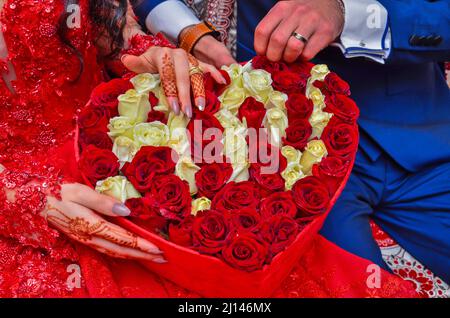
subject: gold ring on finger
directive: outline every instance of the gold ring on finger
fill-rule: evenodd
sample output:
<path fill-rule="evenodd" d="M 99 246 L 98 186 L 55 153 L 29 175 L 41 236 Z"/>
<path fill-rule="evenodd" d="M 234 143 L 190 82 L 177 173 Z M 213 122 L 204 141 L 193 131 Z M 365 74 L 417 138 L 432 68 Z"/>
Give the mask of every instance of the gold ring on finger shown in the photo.
<path fill-rule="evenodd" d="M 189 75 L 192 76 L 196 74 L 203 74 L 202 69 L 201 71 L 200 67 L 196 66 L 192 66 L 189 70 Z"/>

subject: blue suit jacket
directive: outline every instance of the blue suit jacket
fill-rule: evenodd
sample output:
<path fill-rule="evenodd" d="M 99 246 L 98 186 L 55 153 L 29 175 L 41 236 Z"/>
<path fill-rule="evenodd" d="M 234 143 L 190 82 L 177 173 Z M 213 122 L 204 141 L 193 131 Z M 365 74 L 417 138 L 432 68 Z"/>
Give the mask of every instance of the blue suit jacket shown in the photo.
<path fill-rule="evenodd" d="M 353 96 L 361 110 L 361 116 L 359 122 L 361 129 L 361 136 L 360 148 L 374 160 L 384 151 L 403 167 L 410 171 L 416 171 L 428 166 L 450 161 L 450 92 L 446 82 L 441 62 L 450 61 L 450 0 L 429 1 L 423 0 L 379 0 L 388 11 L 392 38 L 391 53 L 385 65 L 362 58 L 346 59 L 336 48 L 328 48 L 317 57 L 315 62 L 325 63 L 350 84 Z M 238 59 L 242 61 L 252 58 L 255 54 L 253 50 L 253 38 L 254 30 L 259 22 L 277 1 L 273 0 L 238 0 Z M 156 0 L 147 0 L 146 5 L 152 7 L 164 1 Z"/>

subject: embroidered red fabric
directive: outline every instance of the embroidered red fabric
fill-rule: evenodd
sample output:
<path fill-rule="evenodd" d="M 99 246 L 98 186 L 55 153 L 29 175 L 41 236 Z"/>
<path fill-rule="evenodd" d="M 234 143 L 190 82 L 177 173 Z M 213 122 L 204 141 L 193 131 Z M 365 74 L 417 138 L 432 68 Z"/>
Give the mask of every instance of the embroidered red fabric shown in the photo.
<path fill-rule="evenodd" d="M 161 279 L 134 262 L 110 259 L 84 246 L 75 244 L 49 226 L 40 213 L 45 204 L 47 194 L 58 195 L 60 183 L 73 181 L 78 179 L 73 143 L 75 122 L 74 118 L 78 111 L 88 100 L 91 91 L 103 78 L 94 43 L 95 29 L 89 21 L 88 0 L 80 0 L 81 26 L 69 30 L 68 37 L 83 59 L 83 72 L 79 59 L 70 48 L 62 44 L 57 34 L 57 27 L 63 7 L 63 0 L 8 0 L 5 4 L 1 14 L 1 23 L 9 54 L 8 59 L 14 67 L 18 79 L 13 82 L 14 94 L 0 81 L 0 163 L 7 168 L 0 175 L 0 297 L 194 297 L 198 296 Z M 337 248 L 318 236 L 315 245 L 277 292 L 277 296 L 292 297 L 315 296 L 415 296 L 414 291 L 406 287 L 401 280 L 384 272 L 388 286 L 375 293 L 366 290 L 366 262 Z M 168 45 L 162 37 L 141 36 L 133 39 L 130 54 L 139 54 L 151 45 Z M 80 289 L 67 284 L 71 273 L 68 265 L 80 266 L 82 275 Z"/>

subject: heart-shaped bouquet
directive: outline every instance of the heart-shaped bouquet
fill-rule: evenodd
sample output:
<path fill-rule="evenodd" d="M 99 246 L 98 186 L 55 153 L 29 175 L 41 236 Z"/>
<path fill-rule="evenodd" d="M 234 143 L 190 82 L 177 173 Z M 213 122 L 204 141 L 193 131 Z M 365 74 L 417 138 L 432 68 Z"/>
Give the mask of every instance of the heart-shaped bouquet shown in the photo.
<path fill-rule="evenodd" d="M 215 83 L 209 74 L 205 74 L 206 105 L 204 110 L 195 110 L 192 119 L 171 112 L 157 76 L 150 74 L 131 75 L 102 84 L 93 91 L 90 101 L 79 116 L 79 165 L 86 182 L 102 193 L 115 197 L 125 203 L 131 211 L 131 217 L 114 219 L 123 227 L 151 241 L 163 251 L 168 264 L 144 263 L 150 269 L 184 287 L 196 291 L 205 296 L 269 296 L 288 274 L 321 226 L 326 215 L 343 189 L 352 167 L 358 143 L 357 119 L 359 112 L 357 106 L 349 97 L 349 86 L 325 65 L 272 63 L 263 57 L 257 57 L 244 65 L 233 65 L 221 71 L 228 80 L 226 86 Z"/>

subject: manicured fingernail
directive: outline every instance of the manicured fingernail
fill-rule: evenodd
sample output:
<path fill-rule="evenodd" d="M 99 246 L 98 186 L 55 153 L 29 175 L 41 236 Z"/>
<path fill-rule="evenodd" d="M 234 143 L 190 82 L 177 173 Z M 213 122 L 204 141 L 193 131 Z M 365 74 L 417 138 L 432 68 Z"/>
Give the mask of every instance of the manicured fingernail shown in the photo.
<path fill-rule="evenodd" d="M 123 54 L 120 59 L 122 63 L 124 62 L 125 58 L 126 58 L 130 55 L 128 54 Z"/>
<path fill-rule="evenodd" d="M 188 105 L 190 106 L 187 106 L 185 111 L 186 115 L 188 118 L 192 118 L 192 106 Z"/>
<path fill-rule="evenodd" d="M 227 83 L 226 79 L 222 76 L 221 77 L 221 84 L 226 85 L 224 84 L 228 84 Z"/>
<path fill-rule="evenodd" d="M 119 203 L 116 203 L 113 205 L 112 212 L 115 214 L 119 216 L 129 216 L 131 213 L 130 209 L 123 204 Z"/>
<path fill-rule="evenodd" d="M 154 257 L 153 262 L 160 264 L 163 264 L 168 262 L 164 259 L 160 257 L 156 258 L 155 259 Z"/>
<path fill-rule="evenodd" d="M 180 107 L 178 101 L 174 100 L 171 103 L 172 110 L 173 110 L 176 115 L 178 115 L 180 112 Z"/>
<path fill-rule="evenodd" d="M 163 252 L 157 248 L 150 248 L 149 251 L 151 254 L 163 254 Z"/>
<path fill-rule="evenodd" d="M 196 104 L 199 109 L 199 110 L 203 111 L 205 109 L 206 101 L 204 97 L 198 97 L 196 100 Z"/>

